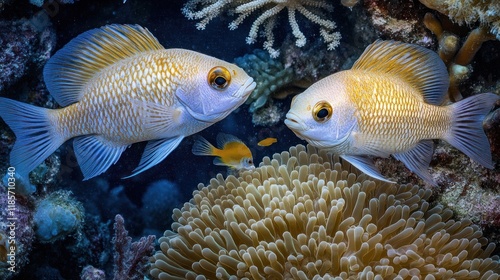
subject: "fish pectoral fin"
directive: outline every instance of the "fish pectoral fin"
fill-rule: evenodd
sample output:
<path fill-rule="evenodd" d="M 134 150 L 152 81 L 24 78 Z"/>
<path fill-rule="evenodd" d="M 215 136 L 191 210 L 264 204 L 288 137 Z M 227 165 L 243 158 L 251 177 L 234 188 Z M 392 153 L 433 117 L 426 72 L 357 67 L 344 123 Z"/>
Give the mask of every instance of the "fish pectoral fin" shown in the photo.
<path fill-rule="evenodd" d="M 177 136 L 179 137 L 149 141 L 146 146 L 143 154 L 140 161 L 139 165 L 134 169 L 132 174 L 121 179 L 126 179 L 137 175 L 159 163 L 167 157 L 180 143 L 183 140 L 184 136 Z"/>
<path fill-rule="evenodd" d="M 116 163 L 122 153 L 129 145 L 119 145 L 112 142 L 99 135 L 88 135 L 86 136 L 81 136 L 74 139 L 73 143 L 75 155 L 79 164 L 85 180 L 92 178 L 106 171 L 111 165 Z"/>
<path fill-rule="evenodd" d="M 340 155 L 340 157 L 348 162 L 358 169 L 362 172 L 371 177 L 381 181 L 391 183 L 396 183 L 394 182 L 389 180 L 383 177 L 384 176 L 380 174 L 380 172 L 374 164 L 371 159 L 365 156 L 349 155 Z"/>
<path fill-rule="evenodd" d="M 405 152 L 401 153 L 393 154 L 394 158 L 404 163 L 408 169 L 416 174 L 426 182 L 436 187 L 436 183 L 427 169 L 431 161 L 434 149 L 434 144 L 432 140 L 423 140 L 418 143 L 415 147 Z"/>
<path fill-rule="evenodd" d="M 160 104 L 154 102 L 144 101 L 136 99 L 131 100 L 133 110 L 136 111 L 145 130 L 153 133 L 156 135 L 160 135 L 166 131 L 171 131 L 174 129 L 174 125 L 178 123 L 178 119 L 180 116 L 181 112 L 174 107 L 170 107 L 166 105 Z"/>

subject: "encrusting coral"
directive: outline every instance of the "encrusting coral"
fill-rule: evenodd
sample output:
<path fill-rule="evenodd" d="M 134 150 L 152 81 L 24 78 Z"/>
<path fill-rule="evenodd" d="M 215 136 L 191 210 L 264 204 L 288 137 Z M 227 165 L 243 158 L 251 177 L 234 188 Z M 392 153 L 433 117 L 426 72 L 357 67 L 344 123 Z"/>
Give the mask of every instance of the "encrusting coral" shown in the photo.
<path fill-rule="evenodd" d="M 200 20 L 197 24 L 198 29 L 203 30 L 210 21 L 221 14 L 225 9 L 230 14 L 238 15 L 229 25 L 229 29 L 234 30 L 248 17 L 253 14 L 258 10 L 260 14 L 255 20 L 252 25 L 246 41 L 249 45 L 256 42 L 258 36 L 259 30 L 263 26 L 266 39 L 263 46 L 270 53 L 271 57 L 279 57 L 279 50 L 273 47 L 275 40 L 273 30 L 277 22 L 277 17 L 283 10 L 287 10 L 288 18 L 293 34 L 296 39 L 296 45 L 300 47 L 304 46 L 307 40 L 305 35 L 300 29 L 296 16 L 297 12 L 320 27 L 320 34 L 327 45 L 328 50 L 331 50 L 338 46 L 341 37 L 339 32 L 332 32 L 336 27 L 335 22 L 329 19 L 333 10 L 333 6 L 328 1 L 314 0 L 283 0 L 279 1 L 271 0 L 189 0 L 182 10 L 183 14 L 189 19 L 194 20 Z M 352 6 L 356 1 L 343 1 L 344 5 Z"/>
<path fill-rule="evenodd" d="M 257 169 L 245 172 L 239 177 L 218 175 L 207 186 L 200 184 L 192 199 L 181 209 L 174 210 L 172 231 L 167 231 L 159 241 L 161 250 L 152 257 L 151 276 L 160 279 L 365 279 L 499 279 L 500 265 L 497 257 L 489 257 L 496 245 L 487 243 L 480 230 L 468 220 L 456 221 L 452 219 L 452 211 L 439 204 L 431 207 L 428 201 L 432 191 L 409 185 L 398 185 L 371 181 L 325 152 L 318 152 L 314 147 L 298 145 L 285 152 L 274 155 L 272 160 L 266 157 Z"/>

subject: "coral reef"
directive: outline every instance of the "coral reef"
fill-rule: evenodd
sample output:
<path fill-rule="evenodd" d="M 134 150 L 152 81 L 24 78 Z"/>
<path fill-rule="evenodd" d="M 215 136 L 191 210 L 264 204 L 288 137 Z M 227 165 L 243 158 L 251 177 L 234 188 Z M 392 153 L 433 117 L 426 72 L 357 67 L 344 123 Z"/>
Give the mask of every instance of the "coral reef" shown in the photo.
<path fill-rule="evenodd" d="M 78 234 L 82 227 L 82 223 L 84 220 L 84 209 L 80 202 L 71 197 L 72 193 L 69 191 L 64 191 L 60 190 L 52 193 L 42 199 L 37 201 L 35 210 L 33 216 L 35 227 L 35 231 L 37 238 L 40 242 L 48 242 L 52 243 L 65 237 L 70 234 L 76 233 Z"/>
<path fill-rule="evenodd" d="M 421 20 L 425 13 L 426 8 L 412 1 L 396 1 L 374 0 L 364 0 L 364 6 L 371 22 L 376 29 L 379 36 L 385 39 L 389 39 L 416 44 L 426 47 L 431 48 L 434 46 L 434 41 L 429 31 L 421 24 Z"/>
<path fill-rule="evenodd" d="M 105 272 L 90 265 L 84 267 L 80 276 L 80 279 L 83 280 L 104 280 L 106 279 L 105 274 Z"/>
<path fill-rule="evenodd" d="M 252 0 L 248 1 L 236 0 L 211 0 L 207 1 L 199 0 L 189 0 L 182 10 L 183 14 L 190 20 L 200 20 L 197 24 L 198 29 L 203 30 L 210 21 L 221 14 L 225 9 L 230 14 L 238 15 L 229 25 L 229 29 L 234 30 L 248 17 L 258 11 L 259 15 L 255 20 L 252 25 L 246 41 L 249 44 L 253 44 L 257 39 L 259 31 L 263 25 L 266 40 L 263 45 L 264 49 L 268 51 L 271 57 L 275 58 L 279 56 L 279 50 L 274 48 L 275 37 L 273 33 L 273 30 L 277 24 L 277 16 L 286 9 L 292 33 L 296 39 L 295 44 L 300 47 L 304 46 L 307 40 L 305 34 L 300 30 L 296 15 L 300 14 L 317 25 L 319 25 L 320 31 L 319 33 L 327 45 L 327 50 L 332 50 L 338 46 L 341 37 L 339 32 L 332 32 L 336 27 L 335 22 L 329 19 L 332 18 L 333 5 L 326 1 L 304 0 L 286 0 L 282 1 L 266 0 Z M 348 5 L 352 5 L 353 1 L 344 1 Z"/>
<path fill-rule="evenodd" d="M 207 185 L 200 184 L 192 199 L 181 209 L 173 210 L 176 221 L 159 241 L 161 250 L 152 257 L 151 275 L 158 279 L 225 279 L 233 277 L 258 279 L 273 278 L 319 279 L 323 277 L 383 279 L 414 277 L 424 279 L 449 278 L 477 279 L 482 278 L 499 279 L 500 265 L 497 256 L 489 257 L 496 246 L 492 243 L 488 244 L 481 231 L 467 219 L 459 221 L 451 219 L 454 213 L 440 204 L 431 207 L 428 201 L 432 192 L 412 185 L 398 185 L 369 181 L 364 175 L 350 170 L 350 166 L 323 152 L 318 153 L 313 147 L 300 145 L 269 158 L 264 158 L 262 164 L 252 172 L 244 172 L 241 177 L 228 176 L 225 180 L 220 174 Z"/>
<path fill-rule="evenodd" d="M 260 108 L 252 113 L 252 123 L 256 125 L 265 126 L 272 126 L 276 124 L 282 120 L 280 119 L 284 116 L 284 112 L 275 104 L 272 104 L 272 102 L 269 102 L 267 106 Z"/>
<path fill-rule="evenodd" d="M 234 62 L 248 73 L 252 77 L 253 77 L 257 85 L 245 103 L 250 105 L 249 109 L 251 113 L 264 106 L 270 98 L 270 95 L 292 82 L 294 78 L 293 70 L 284 66 L 279 60 L 273 58 L 267 53 L 261 50 L 257 49 L 251 54 L 248 54 L 242 57 L 236 58 Z"/>
<path fill-rule="evenodd" d="M 125 228 L 123 216 L 116 214 L 114 227 L 115 231 L 115 235 L 112 241 L 115 250 L 114 261 L 115 264 L 114 269 L 114 280 L 131 279 L 143 279 L 143 276 L 147 270 L 147 266 L 148 256 L 152 254 L 154 250 L 154 246 L 153 245 L 156 238 L 155 236 L 151 235 L 142 238 L 138 241 L 132 242 L 132 238 L 128 236 L 128 232 Z"/>
<path fill-rule="evenodd" d="M 43 27 L 34 26 L 30 20 L 25 19 L 14 21 L 0 21 L 0 47 L 1 50 L 0 55 L 0 94 L 6 88 L 18 81 L 29 72 L 41 68 L 49 58 L 55 46 L 55 34 L 53 29 L 47 26 Z"/>
<path fill-rule="evenodd" d="M 447 16 L 453 21 L 462 24 L 473 25 L 477 23 L 488 28 L 491 33 L 496 36 L 497 39 L 500 40 L 500 2 L 496 0 L 484 0 L 482 1 L 474 0 L 420 0 L 421 3 L 434 10 L 436 10 Z"/>
<path fill-rule="evenodd" d="M 435 34 L 439 42 L 438 54 L 446 65 L 447 66 L 450 78 L 450 85 L 448 91 L 448 96 L 451 101 L 458 101 L 462 99 L 462 96 L 459 90 L 459 84 L 468 79 L 471 71 L 468 66 L 471 62 L 483 43 L 494 38 L 483 25 L 476 28 L 470 32 L 462 46 L 460 48 L 460 40 L 458 36 L 448 31 L 444 30 L 440 21 L 431 13 L 427 13 L 424 18 L 424 25 Z"/>

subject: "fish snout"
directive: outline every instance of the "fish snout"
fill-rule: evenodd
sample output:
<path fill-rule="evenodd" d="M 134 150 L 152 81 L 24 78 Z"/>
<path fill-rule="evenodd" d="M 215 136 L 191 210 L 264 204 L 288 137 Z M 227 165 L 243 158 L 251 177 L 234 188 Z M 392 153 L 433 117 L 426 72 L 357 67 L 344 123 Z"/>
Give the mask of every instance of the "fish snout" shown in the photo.
<path fill-rule="evenodd" d="M 301 121 L 299 117 L 294 114 L 290 112 L 286 114 L 286 118 L 284 121 L 285 125 L 295 133 L 299 138 L 304 139 L 301 135 L 301 133 L 307 129 L 305 124 Z"/>
<path fill-rule="evenodd" d="M 241 89 L 234 94 L 234 97 L 241 97 L 247 99 L 249 96 L 255 88 L 256 87 L 256 83 L 252 77 L 249 77 L 242 86 Z"/>

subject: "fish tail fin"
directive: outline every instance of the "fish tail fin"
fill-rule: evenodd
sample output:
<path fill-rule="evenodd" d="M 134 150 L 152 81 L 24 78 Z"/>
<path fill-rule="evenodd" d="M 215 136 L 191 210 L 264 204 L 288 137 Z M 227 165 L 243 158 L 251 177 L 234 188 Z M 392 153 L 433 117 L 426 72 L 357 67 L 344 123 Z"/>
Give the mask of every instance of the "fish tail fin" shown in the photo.
<path fill-rule="evenodd" d="M 195 136 L 195 141 L 192 148 L 192 152 L 194 155 L 205 156 L 210 156 L 215 155 L 216 148 L 211 144 L 204 138 L 202 136 L 196 135 Z"/>
<path fill-rule="evenodd" d="M 445 136 L 445 140 L 456 148 L 463 152 L 473 160 L 488 168 L 493 169 L 493 165 L 489 142 L 483 130 L 482 122 L 486 115 L 494 107 L 495 103 L 500 97 L 492 93 L 483 93 L 465 99 L 451 105 L 453 119 L 451 128 Z"/>
<path fill-rule="evenodd" d="M 64 143 L 66 139 L 58 133 L 55 125 L 56 121 L 53 117 L 52 110 L 35 106 L 10 99 L 0 97 L 0 116 L 12 130 L 16 136 L 16 141 L 10 154 L 10 165 L 16 169 L 16 173 L 22 177 L 27 178 L 30 172 L 54 152 L 58 147 Z"/>

